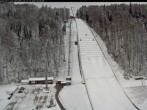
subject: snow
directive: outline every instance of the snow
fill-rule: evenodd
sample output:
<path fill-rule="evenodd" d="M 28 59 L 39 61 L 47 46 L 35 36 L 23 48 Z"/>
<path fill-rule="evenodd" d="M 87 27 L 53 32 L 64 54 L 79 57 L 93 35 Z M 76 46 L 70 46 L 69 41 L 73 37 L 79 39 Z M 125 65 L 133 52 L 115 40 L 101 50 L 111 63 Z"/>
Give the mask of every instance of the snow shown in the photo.
<path fill-rule="evenodd" d="M 77 33 L 76 24 L 74 20 L 72 20 L 71 31 L 72 29 L 71 34 L 71 53 L 70 57 L 71 61 L 71 70 L 72 80 L 72 84 L 77 84 L 81 83 L 81 79 L 82 81 L 81 77 L 79 65 L 78 52 L 78 48 L 76 44 L 75 46 L 75 41 L 77 41 Z"/>
<path fill-rule="evenodd" d="M 59 96 L 60 101 L 61 101 L 64 106 L 66 110 L 92 110 L 90 105 L 88 97 L 84 97 L 86 96 L 87 96 L 87 95 L 84 85 L 80 84 L 76 84 L 68 87 L 64 87 L 60 93 Z"/>
<path fill-rule="evenodd" d="M 6 94 L 6 91 L 8 91 L 10 87 L 14 86 L 12 85 L 0 85 L 0 110 L 2 110 L 6 107 L 5 106 L 11 101 L 7 99 L 9 96 L 10 95 Z"/>
<path fill-rule="evenodd" d="M 78 33 L 79 40 L 78 38 L 79 44 L 80 54 L 81 56 L 82 68 L 86 86 L 90 100 L 91 103 L 94 110 L 119 110 L 137 110 L 127 97 L 124 92 L 120 86 L 113 73 L 108 63 L 108 62 L 103 55 L 102 52 L 90 30 L 86 24 L 81 20 L 80 19 L 76 19 L 77 23 Z M 93 49 L 93 52 L 91 52 L 91 49 Z M 87 37 L 88 35 L 88 39 Z"/>
<path fill-rule="evenodd" d="M 21 83 L 28 83 L 30 81 L 28 80 L 21 80 Z"/>
<path fill-rule="evenodd" d="M 76 28 L 76 22 L 72 20 L 71 47 L 71 53 L 70 57 L 71 61 L 71 75 L 72 81 L 71 79 L 72 85 L 70 86 L 66 86 L 61 90 L 59 94 L 59 98 L 61 102 L 66 110 L 120 110 L 137 110 L 130 101 L 131 100 L 134 104 L 142 110 L 146 110 L 147 106 L 147 80 L 127 80 L 123 78 L 121 69 L 116 70 L 118 67 L 116 63 L 112 61 L 112 59 L 107 55 L 107 61 L 100 48 L 100 45 L 103 49 L 106 54 L 107 51 L 99 38 L 95 39 L 88 26 L 80 19 L 76 19 L 77 23 L 78 31 Z M 20 85 L 20 87 L 25 87 L 25 91 L 22 93 L 15 93 L 11 100 L 6 99 L 10 96 L 6 94 L 6 91 L 16 88 L 16 85 L 0 85 L 0 110 L 14 110 L 12 109 L 19 110 L 30 110 L 35 109 L 36 105 L 42 104 L 43 100 L 46 96 L 48 97 L 45 104 L 43 104 L 42 110 L 60 110 L 59 106 L 55 99 L 55 95 L 56 91 L 54 87 L 56 85 L 49 85 L 49 92 L 44 91 L 44 85 Z M 67 73 L 68 65 L 67 67 L 68 57 L 68 36 L 66 33 L 65 40 L 65 50 L 66 54 L 65 57 L 66 61 L 64 64 L 65 68 L 62 70 L 64 71 L 59 79 L 56 80 L 62 80 L 66 78 L 68 71 Z M 50 102 L 51 98 L 53 98 L 55 106 L 51 108 L 47 108 Z M 46 80 L 43 76 L 42 78 L 29 78 L 32 80 Z M 80 59 L 81 65 L 79 64 L 78 51 L 80 51 Z M 84 76 L 85 84 L 80 84 Z M 113 72 L 115 70 L 119 83 L 118 82 Z M 79 49 L 75 43 L 76 40 L 80 41 L 78 43 Z M 37 101 L 35 101 L 35 96 L 39 97 Z M 98 39 L 99 45 L 97 44 L 96 40 Z M 125 94 L 124 91 L 128 94 L 128 97 Z M 81 76 L 80 70 L 81 71 L 83 76 Z M 78 33 L 78 39 L 77 38 L 77 31 Z M 67 27 L 67 33 L 69 30 Z M 53 80 L 53 78 L 50 79 Z M 128 98 L 129 96 L 130 100 Z"/>
<path fill-rule="evenodd" d="M 29 78 L 29 81 L 37 81 L 40 80 L 38 81 L 45 80 L 45 77 L 37 77 L 35 78 Z M 53 77 L 47 77 L 47 80 L 53 80 Z"/>
<path fill-rule="evenodd" d="M 17 86 L 13 86 L 9 87 L 9 88 L 6 92 L 8 95 L 14 92 L 14 90 L 15 92 L 18 87 L 19 86 Z"/>
<path fill-rule="evenodd" d="M 65 76 L 69 75 L 68 74 L 68 61 L 69 47 L 69 30 L 70 32 L 69 27 L 69 23 L 66 23 L 66 34 L 64 36 L 64 46 L 65 58 L 65 62 L 63 64 L 63 68 L 60 69 L 60 74 L 58 74 L 59 76 L 57 77 L 65 80 Z M 70 22 L 69 20 L 68 22 Z"/>
<path fill-rule="evenodd" d="M 142 110 L 146 110 L 147 106 L 147 101 L 146 99 L 142 105 L 141 105 L 140 109 Z"/>
<path fill-rule="evenodd" d="M 7 99 L 9 95 L 6 94 L 6 91 L 9 90 L 10 87 L 14 87 L 17 85 L 6 85 L 0 86 L 0 110 L 31 110 L 36 108 L 38 104 L 39 105 L 43 105 L 41 109 L 44 110 L 61 110 L 58 104 L 55 99 L 56 88 L 55 90 L 54 86 L 55 87 L 54 83 L 53 85 L 48 85 L 49 87 L 49 92 L 46 92 L 43 88 L 44 84 L 39 84 L 41 85 L 19 85 L 19 89 L 20 87 L 24 87 L 26 89 L 21 93 L 15 92 L 11 99 L 9 100 Z M 54 107 L 48 108 L 47 107 L 50 103 L 51 98 L 53 98 L 54 102 L 56 105 Z M 35 97 L 38 97 L 38 99 L 35 99 Z M 47 97 L 47 99 L 44 98 Z"/>
<path fill-rule="evenodd" d="M 140 108 L 140 110 L 146 110 L 147 108 L 147 86 L 134 86 L 130 87 L 126 87 L 125 90 L 127 93 L 127 95 L 128 93 L 130 98 L 138 108 Z"/>
<path fill-rule="evenodd" d="M 21 80 L 21 84 L 25 85 L 29 84 L 29 80 Z"/>
<path fill-rule="evenodd" d="M 96 40 L 101 48 L 107 59 L 107 61 L 109 61 L 110 66 L 111 64 L 111 69 L 113 69 L 114 73 L 115 71 L 116 76 L 118 79 L 121 85 L 125 91 L 128 96 L 135 105 L 141 110 L 146 110 L 147 106 L 147 102 L 146 104 L 147 98 L 147 85 L 146 87 L 147 83 L 147 80 L 132 80 L 134 79 L 126 80 L 123 76 L 123 74 L 124 72 L 120 66 L 119 68 L 119 65 L 111 58 L 112 57 L 108 55 L 107 49 L 104 42 L 102 40 L 98 34 L 97 36 L 97 34 L 93 29 L 89 27 L 92 32 L 94 35 L 96 39 Z"/>
<path fill-rule="evenodd" d="M 56 78 L 56 81 L 64 81 L 64 79 L 62 78 Z"/>
<path fill-rule="evenodd" d="M 78 30 L 76 30 L 76 24 L 73 20 L 72 27 L 72 36 L 74 36 L 70 39 L 72 40 L 71 47 L 71 63 L 72 86 L 64 87 L 59 94 L 59 98 L 64 107 L 68 110 L 92 110 L 90 109 L 97 110 L 128 110 L 136 110 L 136 109 L 126 95 L 124 91 L 127 86 L 128 87 L 137 86 L 137 85 L 146 84 L 146 80 L 142 84 L 142 81 L 134 81 L 128 82 L 123 78 L 121 69 L 115 70 L 115 72 L 120 73 L 122 74 L 117 74 L 118 81 L 120 78 L 120 82 L 118 82 L 112 70 L 112 69 L 115 65 L 115 69 L 120 67 L 114 62 L 112 60 L 109 55 L 105 56 L 103 54 L 93 35 L 86 24 L 81 20 L 76 18 Z M 77 34 L 76 36 L 77 31 L 78 33 L 79 50 L 77 47 L 74 43 L 77 39 Z M 81 84 L 81 81 L 83 77 L 80 72 L 81 71 L 84 76 L 86 86 Z M 80 68 L 78 55 L 78 51 L 80 51 L 80 61 L 82 65 L 82 68 Z M 103 48 L 104 52 L 107 53 L 107 49 L 105 47 L 100 47 Z M 101 39 L 100 42 L 100 46 L 105 46 L 104 45 Z M 144 104 L 143 105 L 139 105 L 135 103 L 137 106 L 141 108 Z M 125 92 L 129 95 L 131 94 L 127 92 Z M 130 98 L 133 102 L 134 103 L 133 99 Z M 120 84 L 121 84 L 123 85 L 122 88 Z M 107 60 L 109 60 L 111 62 L 108 62 Z M 110 68 L 110 63 L 112 64 Z M 84 107 L 87 106 L 89 107 Z"/>
<path fill-rule="evenodd" d="M 59 95 L 59 99 L 62 104 L 66 110 L 92 110 L 87 94 L 86 90 L 85 85 L 82 85 L 81 82 L 82 80 L 80 71 L 78 55 L 78 48 L 76 44 L 75 46 L 75 41 L 77 41 L 77 35 L 76 22 L 74 21 L 72 21 L 71 30 L 72 28 L 71 35 L 71 51 L 70 55 L 71 63 L 71 71 L 72 81 L 72 85 L 70 86 L 66 86 L 60 91 Z"/>

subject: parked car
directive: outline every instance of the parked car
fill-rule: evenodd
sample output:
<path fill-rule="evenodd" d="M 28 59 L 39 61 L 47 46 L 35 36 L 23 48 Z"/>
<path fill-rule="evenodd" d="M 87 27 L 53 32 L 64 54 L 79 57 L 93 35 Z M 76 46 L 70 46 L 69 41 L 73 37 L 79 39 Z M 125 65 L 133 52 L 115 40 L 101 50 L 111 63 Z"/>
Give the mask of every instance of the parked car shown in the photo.
<path fill-rule="evenodd" d="M 18 93 L 22 93 L 23 92 L 25 88 L 23 87 L 21 87 L 18 92 Z"/>

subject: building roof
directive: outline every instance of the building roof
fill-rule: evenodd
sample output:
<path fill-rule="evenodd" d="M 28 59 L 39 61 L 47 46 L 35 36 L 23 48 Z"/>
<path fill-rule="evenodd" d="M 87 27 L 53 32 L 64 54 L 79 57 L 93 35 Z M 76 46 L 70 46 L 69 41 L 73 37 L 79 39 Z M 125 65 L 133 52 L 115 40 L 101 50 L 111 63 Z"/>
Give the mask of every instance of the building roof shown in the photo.
<path fill-rule="evenodd" d="M 66 78 L 71 78 L 71 76 L 67 76 Z"/>
<path fill-rule="evenodd" d="M 62 78 L 58 78 L 55 80 L 60 81 L 64 81 L 64 79 Z"/>
<path fill-rule="evenodd" d="M 41 81 L 45 80 L 45 77 L 32 77 L 34 78 L 29 78 L 29 81 Z M 53 77 L 47 77 L 47 80 L 53 80 Z"/>
<path fill-rule="evenodd" d="M 16 90 L 18 87 L 19 86 L 11 86 L 8 90 L 8 91 L 12 91 L 12 92 Z"/>
<path fill-rule="evenodd" d="M 22 84 L 24 82 L 28 83 L 30 81 L 28 80 L 21 80 Z"/>

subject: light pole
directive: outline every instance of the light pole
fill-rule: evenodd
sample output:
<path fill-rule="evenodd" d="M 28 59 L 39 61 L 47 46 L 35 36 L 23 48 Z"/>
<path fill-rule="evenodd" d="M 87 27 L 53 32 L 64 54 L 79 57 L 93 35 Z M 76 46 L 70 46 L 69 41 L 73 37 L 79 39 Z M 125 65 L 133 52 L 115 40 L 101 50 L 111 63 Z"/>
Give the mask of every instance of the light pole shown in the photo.
<path fill-rule="evenodd" d="M 63 45 L 64 53 L 64 57 L 63 61 L 66 62 L 65 55 L 65 38 L 66 32 L 66 28 L 65 15 L 65 11 L 66 5 L 64 8 L 64 15 L 63 28 L 65 28 L 64 31 L 65 31 L 63 37 Z"/>
<path fill-rule="evenodd" d="M 46 91 L 48 91 L 48 85 L 47 76 L 48 70 L 47 72 L 48 66 L 47 67 L 48 63 L 48 59 L 47 50 L 48 39 L 46 40 L 45 49 L 46 58 L 45 62 L 46 60 L 46 65 L 45 78 L 46 87 Z"/>

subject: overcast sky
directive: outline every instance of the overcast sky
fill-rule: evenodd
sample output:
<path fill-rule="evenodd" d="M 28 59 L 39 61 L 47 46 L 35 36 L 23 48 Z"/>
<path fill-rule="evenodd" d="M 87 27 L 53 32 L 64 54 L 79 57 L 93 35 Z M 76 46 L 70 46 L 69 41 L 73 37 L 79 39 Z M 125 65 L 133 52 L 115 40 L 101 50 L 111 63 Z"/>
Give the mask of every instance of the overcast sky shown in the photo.
<path fill-rule="evenodd" d="M 102 5 L 106 4 L 104 5 L 117 4 L 122 4 L 120 3 L 130 4 L 130 2 L 19 2 L 15 2 L 15 4 L 25 4 L 23 3 L 27 4 L 25 3 L 32 4 L 33 4 L 39 7 L 41 7 L 43 5 L 51 6 L 52 8 L 57 7 L 59 8 L 64 7 L 69 8 L 74 7 L 74 9 L 75 11 L 83 5 L 87 5 L 85 6 L 92 5 Z M 147 2 L 131 2 L 132 3 L 143 4 L 147 4 Z"/>

